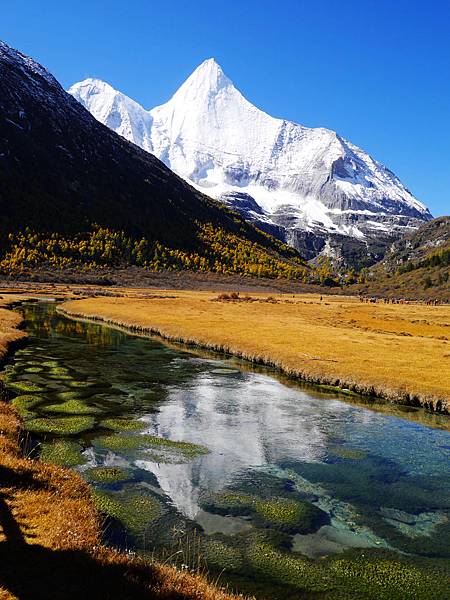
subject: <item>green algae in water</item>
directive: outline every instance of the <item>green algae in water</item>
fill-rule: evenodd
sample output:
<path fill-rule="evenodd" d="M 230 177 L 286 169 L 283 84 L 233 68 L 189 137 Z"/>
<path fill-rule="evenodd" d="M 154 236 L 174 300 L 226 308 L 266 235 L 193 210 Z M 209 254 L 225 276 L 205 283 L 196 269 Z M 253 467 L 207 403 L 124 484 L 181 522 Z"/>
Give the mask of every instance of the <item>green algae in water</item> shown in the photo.
<path fill-rule="evenodd" d="M 54 367 L 49 370 L 51 375 L 55 375 L 59 376 L 64 375 L 62 376 L 69 375 L 69 371 L 67 368 L 61 367 Z"/>
<path fill-rule="evenodd" d="M 23 380 L 19 380 L 15 381 L 8 380 L 6 383 L 8 389 L 10 389 L 20 394 L 33 393 L 37 393 L 45 391 L 42 387 L 37 384 L 30 381 Z"/>
<path fill-rule="evenodd" d="M 175 441 L 150 435 L 127 436 L 118 434 L 113 436 L 98 438 L 95 443 L 100 447 L 105 449 L 119 452 L 122 451 L 134 451 L 141 450 L 154 451 L 149 453 L 154 459 L 160 462 L 185 462 L 210 451 L 206 448 L 189 442 L 179 441 Z"/>
<path fill-rule="evenodd" d="M 36 366 L 31 366 L 24 369 L 25 374 L 26 373 L 35 374 L 40 373 L 44 370 L 42 367 Z"/>
<path fill-rule="evenodd" d="M 75 391 L 65 391 L 58 393 L 58 398 L 62 399 L 60 400 L 65 400 L 78 399 L 81 397 L 79 392 Z"/>
<path fill-rule="evenodd" d="M 448 569 L 443 565 L 442 569 L 427 560 L 401 556 L 393 552 L 378 550 L 350 551 L 339 557 L 315 561 L 277 550 L 266 542 L 257 539 L 248 543 L 248 550 L 246 556 L 248 563 L 255 575 L 299 589 L 305 593 L 321 594 L 318 596 L 335 600 L 443 600 L 448 592 Z"/>
<path fill-rule="evenodd" d="M 25 422 L 25 428 L 32 433 L 43 434 L 49 434 L 57 436 L 70 436 L 79 434 L 93 429 L 95 422 L 93 417 L 83 416 L 75 416 L 71 417 L 51 418 L 38 417 Z"/>
<path fill-rule="evenodd" d="M 72 467 L 84 464 L 86 460 L 82 453 L 82 448 L 80 444 L 71 440 L 58 439 L 47 442 L 41 442 L 41 446 L 40 459 L 44 462 L 66 467 Z"/>
<path fill-rule="evenodd" d="M 293 499 L 281 497 L 261 498 L 243 493 L 225 491 L 217 494 L 203 501 L 202 506 L 207 511 L 224 515 L 245 516 L 251 516 L 257 526 L 270 527 L 283 532 L 292 533 L 307 533 L 315 531 L 328 520 L 327 514 L 309 502 L 298 499 Z"/>
<path fill-rule="evenodd" d="M 91 381 L 82 381 L 72 380 L 67 383 L 68 387 L 79 388 L 88 388 L 92 387 L 96 385 L 96 383 Z"/>
<path fill-rule="evenodd" d="M 367 453 L 362 450 L 343 447 L 333 447 L 330 452 L 334 455 L 344 459 L 355 460 L 362 460 L 367 458 Z"/>
<path fill-rule="evenodd" d="M 219 570 L 232 571 L 239 571 L 242 569 L 244 561 L 241 550 L 221 540 L 212 539 L 210 540 L 206 539 L 202 545 L 202 551 L 209 565 Z"/>
<path fill-rule="evenodd" d="M 21 395 L 15 397 L 11 402 L 12 406 L 15 408 L 18 413 L 24 420 L 33 418 L 37 415 L 32 409 L 36 407 L 44 401 L 44 397 L 37 395 Z"/>
<path fill-rule="evenodd" d="M 117 467 L 95 467 L 87 470 L 83 473 L 89 481 L 94 482 L 107 484 L 112 483 L 129 480 L 130 478 L 130 472 L 124 469 Z"/>
<path fill-rule="evenodd" d="M 40 411 L 47 413 L 76 415 L 79 414 L 93 415 L 102 412 L 98 408 L 87 405 L 82 401 L 74 398 L 58 404 L 47 405 L 43 407 L 41 407 Z"/>
<path fill-rule="evenodd" d="M 155 498 L 148 495 L 132 494 L 126 497 L 121 494 L 114 494 L 96 489 L 92 494 L 95 505 L 100 512 L 118 520 L 129 530 L 135 535 L 143 532 L 149 524 L 156 520 L 164 514 L 164 508 L 161 502 Z"/>
<path fill-rule="evenodd" d="M 323 516 L 323 512 L 311 503 L 283 498 L 271 498 L 273 499 L 254 500 L 254 508 L 256 512 L 266 523 L 289 531 L 302 532 L 307 532 L 316 530 L 318 526 L 324 522 Z"/>
<path fill-rule="evenodd" d="M 105 419 L 100 422 L 100 426 L 110 429 L 114 431 L 136 431 L 144 429 L 148 425 L 141 421 L 134 420 L 130 419 L 118 418 L 111 418 Z"/>

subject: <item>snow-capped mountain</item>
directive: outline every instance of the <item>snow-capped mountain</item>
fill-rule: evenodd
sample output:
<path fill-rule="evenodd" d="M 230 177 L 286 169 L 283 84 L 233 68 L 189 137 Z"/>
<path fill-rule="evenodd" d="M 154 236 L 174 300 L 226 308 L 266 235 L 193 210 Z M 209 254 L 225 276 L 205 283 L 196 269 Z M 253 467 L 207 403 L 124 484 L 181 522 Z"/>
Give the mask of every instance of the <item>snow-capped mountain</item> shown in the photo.
<path fill-rule="evenodd" d="M 151 110 L 147 110 L 106 83 L 95 79 L 88 79 L 72 86 L 68 91 L 100 121 L 127 139 L 161 159 L 164 163 L 198 189 L 228 204 L 262 228 L 294 246 L 311 258 L 321 253 L 346 258 L 350 255 L 369 256 L 369 263 L 380 256 L 386 243 L 431 218 L 428 209 L 411 194 L 393 173 L 362 150 L 329 129 L 321 128 L 308 128 L 290 121 L 274 118 L 254 106 L 239 92 L 214 59 L 208 59 L 197 68 L 168 102 Z"/>
<path fill-rule="evenodd" d="M 290 265 L 304 265 L 292 248 L 285 247 L 225 209 L 222 205 L 196 190 L 153 155 L 132 144 L 100 123 L 78 102 L 72 97 L 44 67 L 0 40 L 0 262 L 8 250 L 8 236 L 28 228 L 38 235 L 63 235 L 65 239 L 72 240 L 93 231 L 94 223 L 111 233 L 122 231 L 131 242 L 139 239 L 141 258 L 138 264 L 135 253 L 127 251 L 107 264 L 112 268 L 141 264 L 151 255 L 154 242 L 189 255 L 194 251 L 205 260 L 206 268 L 213 268 L 215 258 L 220 259 L 220 252 L 202 237 L 204 225 L 213 224 L 227 234 L 237 237 L 241 243 L 255 243 L 268 260 L 273 256 Z M 44 269 L 48 266 L 47 256 L 43 258 Z M 33 248 L 38 259 L 40 251 Z M 83 255 L 79 264 L 87 261 Z M 21 255 L 26 259 L 25 249 Z"/>

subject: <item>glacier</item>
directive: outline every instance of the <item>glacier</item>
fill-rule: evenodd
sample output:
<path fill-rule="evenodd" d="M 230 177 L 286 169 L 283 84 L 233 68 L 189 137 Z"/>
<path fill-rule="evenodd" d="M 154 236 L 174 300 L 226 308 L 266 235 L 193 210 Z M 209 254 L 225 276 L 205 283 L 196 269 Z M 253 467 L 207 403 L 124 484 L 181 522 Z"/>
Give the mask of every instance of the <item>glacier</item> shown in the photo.
<path fill-rule="evenodd" d="M 386 247 L 394 240 L 432 218 L 426 206 L 414 197 L 411 193 L 391 171 L 368 154 L 330 129 L 308 127 L 286 120 L 273 117 L 251 104 L 240 92 L 212 57 L 203 62 L 185 81 L 168 102 L 149 110 L 101 80 L 90 78 L 75 84 L 68 90 L 95 118 L 128 140 L 154 155 L 198 190 L 225 203 L 262 229 L 299 249 L 309 259 L 325 254 L 349 263 L 351 258 L 370 264 L 381 257 Z"/>

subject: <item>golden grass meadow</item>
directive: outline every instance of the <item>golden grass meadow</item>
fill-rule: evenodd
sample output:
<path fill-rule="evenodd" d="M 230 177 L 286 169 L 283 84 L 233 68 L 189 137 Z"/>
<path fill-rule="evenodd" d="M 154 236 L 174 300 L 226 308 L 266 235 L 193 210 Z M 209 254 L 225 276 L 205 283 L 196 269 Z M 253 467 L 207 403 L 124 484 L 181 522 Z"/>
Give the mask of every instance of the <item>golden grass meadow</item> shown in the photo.
<path fill-rule="evenodd" d="M 249 360 L 274 366 L 289 375 L 315 383 L 330 385 L 404 404 L 421 405 L 430 409 L 445 412 L 450 411 L 450 306 L 429 306 L 421 304 L 398 304 L 362 303 L 356 298 L 336 296 L 302 295 L 278 295 L 270 297 L 259 294 L 228 300 L 210 292 L 157 292 L 150 298 L 128 297 L 111 298 L 107 297 L 83 299 L 64 303 L 61 308 L 66 314 L 82 318 L 95 319 L 136 330 L 159 335 L 166 339 L 226 352 Z"/>
<path fill-rule="evenodd" d="M 116 289 L 117 297 L 101 296 L 73 300 L 73 289 L 44 290 L 66 300 L 59 310 L 75 318 L 98 320 L 144 334 L 158 334 L 166 339 L 228 352 L 241 357 L 275 366 L 288 375 L 381 397 L 399 403 L 418 403 L 438 411 L 448 411 L 450 398 L 449 364 L 450 360 L 449 324 L 450 306 L 366 304 L 350 297 L 281 294 L 270 297 L 261 293 L 247 296 L 209 292 Z M 7 402 L 0 402 L 0 556 L 2 567 L 0 600 L 76 598 L 85 597 L 87 589 L 91 597 L 118 599 L 150 598 L 172 600 L 228 600 L 236 597 L 209 583 L 203 573 L 192 573 L 117 551 L 102 544 L 103 523 L 93 504 L 89 485 L 74 471 L 29 458 L 19 416 Z M 7 309 L 11 303 L 32 298 L 33 293 L 9 295 L 0 300 L 0 360 L 27 336 L 19 330 L 21 316 Z M 6 397 L 0 379 L 0 392 Z M 17 577 L 18 564 L 22 575 Z"/>

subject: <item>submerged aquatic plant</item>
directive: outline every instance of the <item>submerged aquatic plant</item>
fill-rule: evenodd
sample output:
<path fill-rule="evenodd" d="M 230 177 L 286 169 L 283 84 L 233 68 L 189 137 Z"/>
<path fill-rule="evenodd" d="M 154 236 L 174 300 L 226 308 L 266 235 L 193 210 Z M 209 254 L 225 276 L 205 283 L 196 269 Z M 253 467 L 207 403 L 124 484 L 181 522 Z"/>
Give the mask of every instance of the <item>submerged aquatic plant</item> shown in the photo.
<path fill-rule="evenodd" d="M 24 420 L 36 417 L 36 413 L 31 410 L 43 402 L 44 398 L 38 395 L 21 395 L 14 398 L 11 403 L 19 414 Z"/>
<path fill-rule="evenodd" d="M 60 466 L 71 467 L 83 464 L 86 460 L 82 454 L 82 448 L 80 444 L 75 441 L 60 439 L 50 441 L 41 443 L 40 459 L 44 462 L 55 464 Z"/>
<path fill-rule="evenodd" d="M 31 432 L 41 434 L 48 434 L 60 436 L 67 436 L 80 434 L 80 433 L 91 430 L 94 426 L 94 418 L 89 416 L 73 416 L 71 417 L 49 418 L 38 417 L 30 420 L 25 423 L 25 428 Z"/>
<path fill-rule="evenodd" d="M 202 549 L 208 565 L 220 570 L 232 572 L 240 571 L 244 562 L 242 553 L 240 549 L 221 540 L 213 539 L 205 539 L 202 545 Z"/>
<path fill-rule="evenodd" d="M 67 368 L 58 366 L 50 369 L 50 374 L 55 375 L 59 375 L 57 376 L 63 375 L 67 375 L 69 374 L 69 370 Z"/>
<path fill-rule="evenodd" d="M 66 384 L 70 387 L 77 388 L 87 388 L 92 387 L 96 385 L 95 383 L 91 381 L 86 381 L 72 380 Z"/>
<path fill-rule="evenodd" d="M 111 436 L 98 438 L 96 441 L 97 445 L 105 449 L 115 451 L 129 451 L 146 450 L 151 458 L 160 462 L 184 462 L 198 456 L 209 452 L 208 448 L 188 442 L 182 441 L 175 441 L 150 435 L 143 435 L 129 436 L 117 434 Z"/>
<path fill-rule="evenodd" d="M 332 448 L 331 451 L 332 454 L 341 458 L 352 460 L 362 460 L 367 457 L 367 453 L 363 450 L 356 449 L 337 446 Z"/>
<path fill-rule="evenodd" d="M 71 414 L 75 415 L 80 414 L 92 415 L 101 412 L 98 408 L 86 404 L 82 401 L 74 398 L 58 404 L 46 405 L 41 410 L 46 413 L 65 414 Z"/>
<path fill-rule="evenodd" d="M 7 388 L 11 389 L 11 390 L 21 394 L 32 393 L 37 393 L 45 391 L 41 386 L 33 382 L 26 380 L 17 380 L 15 381 L 8 378 L 6 382 Z"/>
<path fill-rule="evenodd" d="M 29 366 L 24 369 L 24 372 L 27 373 L 31 374 L 35 374 L 39 373 L 43 371 L 43 368 L 39 366 Z"/>
<path fill-rule="evenodd" d="M 289 533 L 309 533 L 315 531 L 329 519 L 326 513 L 311 503 L 303 500 L 283 497 L 263 498 L 249 494 L 231 491 L 225 491 L 214 495 L 202 502 L 203 508 L 210 512 L 226 515 L 231 514 L 237 516 L 251 516 L 256 525 L 262 527 L 270 527 L 277 530 Z"/>
<path fill-rule="evenodd" d="M 141 430 L 147 426 L 146 422 L 130 419 L 110 417 L 101 421 L 100 425 L 106 428 L 110 429 L 114 431 L 134 431 Z"/>
<path fill-rule="evenodd" d="M 92 495 L 95 505 L 100 512 L 118 520 L 129 530 L 136 535 L 142 533 L 149 524 L 159 518 L 164 512 L 164 508 L 160 501 L 152 496 L 148 495 L 133 494 L 128 496 L 98 490 L 94 490 Z"/>
<path fill-rule="evenodd" d="M 84 474 L 89 481 L 101 483 L 113 483 L 126 480 L 130 478 L 130 474 L 127 470 L 117 467 L 106 467 L 94 467 L 89 469 L 84 472 Z"/>
<path fill-rule="evenodd" d="M 43 362 L 42 361 L 42 366 L 52 369 L 54 368 L 58 368 L 59 363 L 55 360 L 47 360 Z"/>

